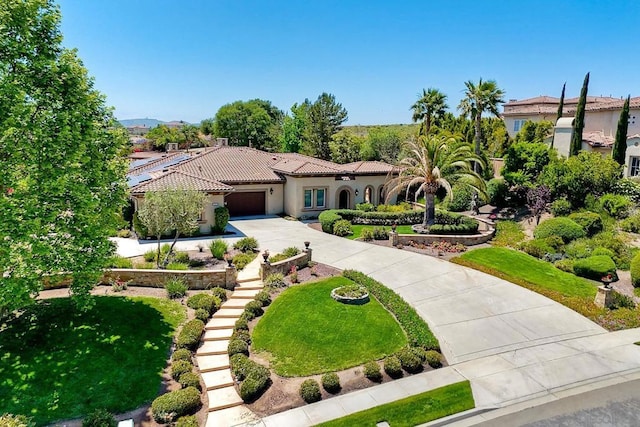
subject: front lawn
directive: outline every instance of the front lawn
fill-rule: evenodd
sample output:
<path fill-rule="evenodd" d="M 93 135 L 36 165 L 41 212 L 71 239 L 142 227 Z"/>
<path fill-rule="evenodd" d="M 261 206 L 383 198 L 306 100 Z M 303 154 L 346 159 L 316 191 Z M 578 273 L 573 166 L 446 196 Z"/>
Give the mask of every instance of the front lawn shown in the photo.
<path fill-rule="evenodd" d="M 345 237 L 349 239 L 354 240 L 360 238 L 364 229 L 372 230 L 375 228 L 383 228 L 389 232 L 391 231 L 391 227 L 385 226 L 386 227 L 380 226 L 365 225 L 357 224 L 352 225 L 352 232 L 354 233 Z M 417 234 L 412 230 L 411 225 L 398 225 L 396 229 L 398 234 Z"/>
<path fill-rule="evenodd" d="M 153 298 L 96 297 L 94 308 L 86 312 L 77 311 L 69 298 L 52 299 L 40 302 L 30 307 L 19 317 L 8 323 L 0 332 L 0 413 L 22 414 L 31 417 L 37 425 L 45 425 L 57 420 L 82 417 L 98 408 L 103 408 L 113 413 L 121 413 L 138 407 L 156 397 L 161 384 L 161 373 L 165 366 L 175 329 L 186 317 L 184 309 L 176 302 Z"/>
<path fill-rule="evenodd" d="M 283 292 L 272 304 L 258 323 L 252 333 L 252 349 L 257 352 L 264 351 L 270 353 L 272 367 L 277 374 L 284 376 L 303 376 L 340 370 L 378 359 L 395 352 L 407 344 L 407 338 L 397 321 L 373 298 L 365 305 L 350 305 L 337 302 L 331 298 L 330 293 L 333 288 L 354 283 L 343 277 L 334 277 L 319 282 L 292 287 Z"/>
<path fill-rule="evenodd" d="M 373 426 L 385 420 L 391 427 L 410 427 L 474 408 L 475 404 L 469 382 L 463 381 L 376 407 L 321 424 L 317 427 L 328 427 Z"/>

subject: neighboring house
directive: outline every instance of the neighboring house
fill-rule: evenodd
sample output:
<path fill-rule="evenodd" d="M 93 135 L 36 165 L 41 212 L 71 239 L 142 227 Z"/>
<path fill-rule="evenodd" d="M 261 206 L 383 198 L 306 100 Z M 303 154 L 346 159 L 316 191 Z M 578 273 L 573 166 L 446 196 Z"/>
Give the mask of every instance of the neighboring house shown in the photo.
<path fill-rule="evenodd" d="M 624 103 L 624 99 L 604 97 L 587 97 L 587 103 L 585 107 L 585 126 L 583 132 L 582 150 L 595 151 L 603 154 L 609 154 L 613 145 L 620 115 Z M 513 137 L 526 121 L 556 120 L 559 98 L 542 96 L 519 101 L 511 100 L 505 104 L 503 116 L 509 134 Z M 625 176 L 640 176 L 640 97 L 630 98 L 630 109 L 627 136 L 627 159 L 625 167 Z M 576 111 L 578 98 L 565 99 L 563 111 L 563 117 L 556 123 L 554 135 L 554 146 L 561 155 L 568 156 L 574 115 Z"/>
<path fill-rule="evenodd" d="M 382 162 L 359 162 L 342 165 L 294 153 L 269 153 L 247 147 L 218 146 L 194 151 L 190 153 L 176 152 L 153 158 L 133 162 L 128 175 L 131 195 L 136 206 L 144 199 L 144 194 L 149 191 L 158 191 L 175 188 L 195 188 L 209 195 L 201 217 L 201 231 L 206 233 L 213 222 L 213 210 L 219 206 L 227 206 L 231 216 L 239 216 L 273 214 L 284 214 L 297 218 L 315 218 L 322 210 L 337 208 L 354 208 L 355 204 L 367 202 L 375 204 L 384 203 L 383 187 L 388 175 L 396 170 L 393 166 Z"/>

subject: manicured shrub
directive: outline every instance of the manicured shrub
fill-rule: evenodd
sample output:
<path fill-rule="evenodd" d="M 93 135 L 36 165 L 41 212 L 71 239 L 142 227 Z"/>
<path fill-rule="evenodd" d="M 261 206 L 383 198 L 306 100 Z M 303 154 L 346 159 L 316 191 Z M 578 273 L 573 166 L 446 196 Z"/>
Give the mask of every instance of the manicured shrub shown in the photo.
<path fill-rule="evenodd" d="M 554 262 L 554 266 L 560 270 L 563 271 L 574 274 L 573 266 L 574 262 L 574 260 L 570 259 L 564 259 Z"/>
<path fill-rule="evenodd" d="M 113 415 L 109 412 L 103 409 L 97 409 L 89 414 L 82 422 L 82 427 L 117 427 L 118 423 Z M 12 425 L 3 423 L 0 417 L 0 425 L 7 427 Z M 19 425 L 15 424 L 16 427 Z"/>
<path fill-rule="evenodd" d="M 238 339 L 233 339 L 229 341 L 227 352 L 231 356 L 237 354 L 242 354 L 249 355 L 249 350 L 248 346 L 246 342 Z"/>
<path fill-rule="evenodd" d="M 239 381 L 243 381 L 249 373 L 250 369 L 253 368 L 251 364 L 256 362 L 251 361 L 246 355 L 242 354 L 236 354 L 230 357 L 230 367 L 231 371 L 235 378 Z"/>
<path fill-rule="evenodd" d="M 206 293 L 201 293 L 192 296 L 187 299 L 187 306 L 195 310 L 202 309 L 206 310 L 210 314 L 215 313 L 220 307 L 222 303 L 219 298 L 213 295 Z"/>
<path fill-rule="evenodd" d="M 251 338 L 249 332 L 245 330 L 241 329 L 233 332 L 232 337 L 231 335 L 231 340 L 239 340 L 243 341 L 248 345 L 252 344 L 251 343 Z"/>
<path fill-rule="evenodd" d="M 147 262 L 154 262 L 156 261 L 157 251 L 153 250 L 149 250 L 143 254 L 144 260 Z"/>
<path fill-rule="evenodd" d="M 361 204 L 356 204 L 355 209 L 361 211 L 370 212 L 375 211 L 375 207 L 373 204 L 369 203 L 359 203 Z"/>
<path fill-rule="evenodd" d="M 228 223 L 230 216 L 228 208 L 223 206 L 219 206 L 214 209 L 214 224 L 211 231 L 215 234 L 223 234 Z"/>
<path fill-rule="evenodd" d="M 428 326 L 412 307 L 397 294 L 392 290 L 373 279 L 360 272 L 353 270 L 344 270 L 343 276 L 368 289 L 371 294 L 388 310 L 394 315 L 406 333 L 409 341 L 409 345 L 432 349 L 439 350 L 439 345 L 437 340 L 430 330 Z"/>
<path fill-rule="evenodd" d="M 383 227 L 374 227 L 372 231 L 373 233 L 373 239 L 376 240 L 387 240 L 389 237 L 389 231 Z"/>
<path fill-rule="evenodd" d="M 265 307 L 271 304 L 271 300 L 269 292 L 265 290 L 262 290 L 254 297 L 255 301 L 259 302 L 263 307 Z"/>
<path fill-rule="evenodd" d="M 370 361 L 365 364 L 363 368 L 365 377 L 374 382 L 382 382 L 382 375 L 378 363 L 374 361 Z"/>
<path fill-rule="evenodd" d="M 261 316 L 264 312 L 261 303 L 257 301 L 254 300 L 245 305 L 245 312 L 248 316 L 249 320 L 253 319 L 253 318 Z"/>
<path fill-rule="evenodd" d="M 265 286 L 269 288 L 273 288 L 273 289 L 285 287 L 287 286 L 287 284 L 284 279 L 284 275 L 281 273 L 273 273 L 266 277 L 264 281 Z"/>
<path fill-rule="evenodd" d="M 212 254 L 212 256 L 218 260 L 223 260 L 225 255 L 228 250 L 228 245 L 224 240 L 220 239 L 216 239 L 210 242 L 209 248 Z"/>
<path fill-rule="evenodd" d="M 209 311 L 208 311 L 204 309 L 200 308 L 195 310 L 195 318 L 200 320 L 206 323 L 209 319 L 211 315 Z"/>
<path fill-rule="evenodd" d="M 631 261 L 630 266 L 631 280 L 634 287 L 640 287 L 640 252 L 638 252 L 633 258 Z"/>
<path fill-rule="evenodd" d="M 177 270 L 181 271 L 188 270 L 188 264 L 177 262 L 170 262 L 166 267 L 167 270 Z"/>
<path fill-rule="evenodd" d="M 188 290 L 188 286 L 184 280 L 180 278 L 171 278 L 166 281 L 164 286 L 167 293 L 168 298 L 173 299 L 181 298 L 185 296 Z"/>
<path fill-rule="evenodd" d="M 569 215 L 569 219 L 573 220 L 583 228 L 587 236 L 592 236 L 602 231 L 603 227 L 602 217 L 598 214 L 593 212 L 580 212 Z"/>
<path fill-rule="evenodd" d="M 182 360 L 191 362 L 192 360 L 192 352 L 185 348 L 181 348 L 174 351 L 171 358 L 172 361 L 177 361 Z"/>
<path fill-rule="evenodd" d="M 248 321 L 246 317 L 247 316 L 242 316 L 235 322 L 234 327 L 234 331 L 238 331 L 243 330 L 248 331 Z"/>
<path fill-rule="evenodd" d="M 176 344 L 178 348 L 184 348 L 194 350 L 197 346 L 200 340 L 200 338 L 204 330 L 204 322 L 198 319 L 194 319 L 184 324 L 176 340 Z"/>
<path fill-rule="evenodd" d="M 614 194 L 605 194 L 599 199 L 601 207 L 605 211 L 611 216 L 615 218 L 620 219 L 627 217 L 632 204 L 632 202 L 626 197 L 622 195 Z"/>
<path fill-rule="evenodd" d="M 555 235 L 559 236 L 566 243 L 568 243 L 579 238 L 585 237 L 586 234 L 582 227 L 571 219 L 564 217 L 559 217 L 546 220 L 537 226 L 534 231 L 534 238 L 543 239 L 550 236 Z"/>
<path fill-rule="evenodd" d="M 341 386 L 339 376 L 335 373 L 325 373 L 321 378 L 322 385 L 324 389 L 328 392 L 333 394 L 337 393 L 341 390 Z"/>
<path fill-rule="evenodd" d="M 257 255 L 254 253 L 250 253 L 246 252 L 248 253 L 239 253 L 234 256 L 232 261 L 238 271 L 239 271 L 245 268 L 250 262 L 254 260 Z"/>
<path fill-rule="evenodd" d="M 346 220 L 340 220 L 336 221 L 333 227 L 333 234 L 337 236 L 342 237 L 353 234 L 351 221 L 350 222 Z"/>
<path fill-rule="evenodd" d="M 360 238 L 364 241 L 370 241 L 374 239 L 374 234 L 372 229 L 370 229 L 366 228 L 362 230 Z"/>
<path fill-rule="evenodd" d="M 640 212 L 630 216 L 619 222 L 620 228 L 624 231 L 632 233 L 640 233 Z"/>
<path fill-rule="evenodd" d="M 604 231 L 592 237 L 590 241 L 592 248 L 602 247 L 611 250 L 614 254 L 613 259 L 617 267 L 623 270 L 629 269 L 631 259 L 633 255 L 631 248 L 627 243 L 622 235 L 618 233 Z"/>
<path fill-rule="evenodd" d="M 572 210 L 572 205 L 568 200 L 564 198 L 560 198 L 551 203 L 550 209 L 552 214 L 556 217 L 565 216 L 569 215 Z"/>
<path fill-rule="evenodd" d="M 162 424 L 172 422 L 180 417 L 194 413 L 200 407 L 201 403 L 200 392 L 194 387 L 188 387 L 188 388 L 172 391 L 156 398 L 151 405 L 153 417 L 155 421 Z"/>
<path fill-rule="evenodd" d="M 489 204 L 493 206 L 500 207 L 506 206 L 506 203 L 509 192 L 509 188 L 504 179 L 500 178 L 495 178 L 490 180 L 487 184 L 487 193 L 489 200 Z"/>
<path fill-rule="evenodd" d="M 238 381 L 242 381 L 240 388 L 240 397 L 246 402 L 250 402 L 258 398 L 266 389 L 269 385 L 270 377 L 270 373 L 267 368 L 251 360 L 245 354 L 235 354 L 229 358 L 232 373 Z"/>
<path fill-rule="evenodd" d="M 107 268 L 111 268 L 128 269 L 133 268 L 133 262 L 128 258 L 123 257 L 118 255 L 113 255 L 109 260 L 109 264 L 108 262 Z"/>
<path fill-rule="evenodd" d="M 326 210 L 321 212 L 318 218 L 322 228 L 323 232 L 331 234 L 332 232 L 333 234 L 334 224 L 338 221 L 343 218 L 338 214 L 337 214 L 335 210 Z"/>
<path fill-rule="evenodd" d="M 583 238 L 571 242 L 564 247 L 564 251 L 566 255 L 570 258 L 575 259 L 585 258 L 591 255 L 593 249 L 591 240 Z"/>
<path fill-rule="evenodd" d="M 189 361 L 183 360 L 174 361 L 171 365 L 171 375 L 174 380 L 178 380 L 182 374 L 193 371 L 193 364 Z"/>
<path fill-rule="evenodd" d="M 454 184 L 452 188 L 452 199 L 447 199 L 446 204 L 446 208 L 450 211 L 456 212 L 460 212 L 470 210 L 471 201 L 473 196 L 474 191 L 469 185 L 461 184 Z"/>
<path fill-rule="evenodd" d="M 615 254 L 614 253 L 614 252 L 609 249 L 601 247 L 598 247 L 593 250 L 591 255 L 593 256 L 600 255 L 605 255 L 610 257 L 613 258 Z"/>
<path fill-rule="evenodd" d="M 549 245 L 545 239 L 531 239 L 533 240 L 526 241 L 521 244 L 521 249 L 526 253 L 539 259 L 542 259 L 547 254 L 555 252 L 554 248 Z"/>
<path fill-rule="evenodd" d="M 419 353 L 415 348 L 405 347 L 396 353 L 401 365 L 404 370 L 410 373 L 415 373 L 420 372 L 423 368 L 422 364 L 423 360 L 423 355 Z"/>
<path fill-rule="evenodd" d="M 211 294 L 215 297 L 219 298 L 221 302 L 223 302 L 227 300 L 227 291 L 223 288 L 219 287 L 215 287 L 211 289 Z"/>
<path fill-rule="evenodd" d="M 387 374 L 392 378 L 399 378 L 403 375 L 402 371 L 402 367 L 400 361 L 396 355 L 392 355 L 384 359 L 384 369 Z"/>
<path fill-rule="evenodd" d="M 305 402 L 310 403 L 316 402 L 321 400 L 321 395 L 320 388 L 317 381 L 313 379 L 307 379 L 301 384 L 299 392 L 301 396 Z"/>
<path fill-rule="evenodd" d="M 199 425 L 196 416 L 191 415 L 189 416 L 185 416 L 181 417 L 177 420 L 176 427 L 199 427 Z"/>
<path fill-rule="evenodd" d="M 258 249 L 258 244 L 257 240 L 253 237 L 244 237 L 237 241 L 233 246 L 234 249 L 239 250 L 243 252 L 254 252 Z"/>
<path fill-rule="evenodd" d="M 179 376 L 178 381 L 182 388 L 193 387 L 198 388 L 196 389 L 201 390 L 200 379 L 199 375 L 193 372 L 186 372 Z"/>
<path fill-rule="evenodd" d="M 617 278 L 616 273 L 616 266 L 611 257 L 604 255 L 597 255 L 586 258 L 576 260 L 573 267 L 575 274 L 579 276 L 595 280 L 599 280 L 610 273 L 614 278 Z"/>
<path fill-rule="evenodd" d="M 429 366 L 435 369 L 442 367 L 442 356 L 439 352 L 432 350 L 428 350 L 425 355 L 426 357 L 426 361 Z"/>

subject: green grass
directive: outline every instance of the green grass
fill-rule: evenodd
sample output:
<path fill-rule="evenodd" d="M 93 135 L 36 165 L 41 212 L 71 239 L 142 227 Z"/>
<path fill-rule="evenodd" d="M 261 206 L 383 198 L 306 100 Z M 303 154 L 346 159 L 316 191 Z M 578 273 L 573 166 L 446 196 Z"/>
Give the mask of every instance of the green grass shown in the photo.
<path fill-rule="evenodd" d="M 510 278 L 521 279 L 540 287 L 558 292 L 565 296 L 594 298 L 597 292 L 596 286 L 586 280 L 569 273 L 561 271 L 548 262 L 539 260 L 525 253 L 505 248 L 494 247 L 479 249 L 467 252 L 460 256 L 461 259 L 493 269 L 506 275 L 506 280 Z"/>
<path fill-rule="evenodd" d="M 496 223 L 496 234 L 491 243 L 496 246 L 502 246 L 515 247 L 526 238 L 522 225 L 513 221 L 507 221 L 501 220 Z"/>
<path fill-rule="evenodd" d="M 252 351 L 265 351 L 270 353 L 272 367 L 277 374 L 288 377 L 295 376 L 303 376 L 345 369 L 372 360 L 376 360 L 393 353 L 407 344 L 407 338 L 396 320 L 373 298 L 365 305 L 348 305 L 334 301 L 329 294 L 333 288 L 354 283 L 344 277 L 335 277 L 314 283 L 293 287 L 285 291 L 274 301 L 256 326 L 252 334 Z"/>
<path fill-rule="evenodd" d="M 383 227 L 381 226 L 364 225 L 356 224 L 352 226 L 353 234 L 345 237 L 349 239 L 354 240 L 360 238 L 364 229 L 368 229 L 372 230 L 377 227 Z M 400 234 L 415 234 L 411 228 L 411 225 L 398 225 L 396 231 Z M 387 226 L 383 226 L 387 231 L 391 231 L 391 227 Z"/>
<path fill-rule="evenodd" d="M 175 329 L 185 318 L 185 311 L 179 304 L 167 300 L 146 298 L 96 297 L 94 308 L 86 312 L 78 312 L 69 298 L 52 299 L 32 305 L 19 317 L 9 322 L 0 331 L 0 413 L 22 414 L 31 417 L 37 425 L 45 425 L 57 420 L 81 417 L 101 407 L 116 414 L 133 409 L 157 396 L 161 383 L 161 373 L 165 365 Z"/>
<path fill-rule="evenodd" d="M 374 427 L 378 422 L 387 421 L 391 427 L 410 427 L 474 408 L 475 406 L 469 381 L 463 381 L 403 399 L 366 410 L 335 420 L 320 424 L 318 427 L 332 427 L 369 426 Z"/>
<path fill-rule="evenodd" d="M 640 287 L 637 287 L 636 289 L 635 287 L 633 291 L 635 296 L 640 297 Z"/>

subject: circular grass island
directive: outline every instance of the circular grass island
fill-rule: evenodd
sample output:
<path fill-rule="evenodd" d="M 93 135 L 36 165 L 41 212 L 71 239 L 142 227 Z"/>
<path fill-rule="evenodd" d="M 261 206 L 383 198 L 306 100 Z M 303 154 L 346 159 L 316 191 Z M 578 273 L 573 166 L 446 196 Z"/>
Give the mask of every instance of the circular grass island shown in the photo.
<path fill-rule="evenodd" d="M 264 352 L 270 361 L 273 369 L 277 374 L 286 377 L 305 376 L 342 370 L 373 360 L 377 360 L 394 353 L 407 344 L 407 337 L 394 317 L 374 298 L 364 305 L 338 304 L 331 296 L 332 289 L 356 284 L 345 277 L 333 277 L 319 282 L 291 287 L 283 292 L 271 305 L 257 324 L 252 333 L 252 349 L 256 352 Z"/>

